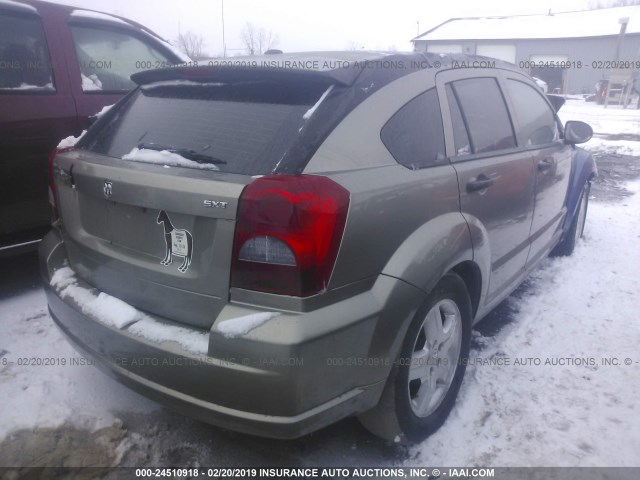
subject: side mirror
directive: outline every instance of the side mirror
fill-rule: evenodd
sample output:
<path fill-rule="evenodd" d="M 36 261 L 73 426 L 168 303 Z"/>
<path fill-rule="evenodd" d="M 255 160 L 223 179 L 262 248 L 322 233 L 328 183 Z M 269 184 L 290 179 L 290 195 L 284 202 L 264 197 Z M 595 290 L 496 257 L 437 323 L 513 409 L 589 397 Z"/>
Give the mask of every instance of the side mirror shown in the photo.
<path fill-rule="evenodd" d="M 565 142 L 573 145 L 577 144 L 581 144 L 587 142 L 592 138 L 593 134 L 593 130 L 591 126 L 583 122 L 579 121 L 567 121 L 565 125 L 565 131 L 564 129 L 565 138 Z"/>

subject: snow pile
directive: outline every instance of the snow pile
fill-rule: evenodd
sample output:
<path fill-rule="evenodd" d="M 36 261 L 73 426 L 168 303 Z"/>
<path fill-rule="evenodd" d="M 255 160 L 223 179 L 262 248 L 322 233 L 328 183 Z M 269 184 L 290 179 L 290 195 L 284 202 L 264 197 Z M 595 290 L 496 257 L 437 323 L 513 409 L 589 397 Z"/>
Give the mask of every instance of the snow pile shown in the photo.
<path fill-rule="evenodd" d="M 307 110 L 303 116 L 303 120 L 308 120 L 314 114 L 317 109 L 325 99 L 330 93 L 332 90 L 334 86 L 332 84 L 323 94 L 317 102 L 308 111 Z"/>
<path fill-rule="evenodd" d="M 155 320 L 119 299 L 102 292 L 97 295 L 90 290 L 77 285 L 77 280 L 75 274 L 71 268 L 65 267 L 55 271 L 49 284 L 57 290 L 62 298 L 70 298 L 76 303 L 83 313 L 108 326 L 120 329 L 128 328 L 128 332 L 143 338 L 159 343 L 172 341 L 177 343 L 190 352 L 197 355 L 207 354 L 208 350 L 208 334 L 181 327 L 165 324 Z"/>
<path fill-rule="evenodd" d="M 83 91 L 95 91 L 102 90 L 102 83 L 99 79 L 96 74 L 92 74 L 88 76 L 81 73 L 82 87 Z"/>
<path fill-rule="evenodd" d="M 50 285 L 54 287 L 58 291 L 62 290 L 71 285 L 75 284 L 76 282 L 75 272 L 71 268 L 67 267 L 63 267 L 55 271 L 50 280 Z"/>
<path fill-rule="evenodd" d="M 584 148 L 590 151 L 607 154 L 620 155 L 635 156 L 640 157 L 640 141 L 624 140 L 609 140 L 595 137 L 585 144 L 584 143 Z"/>
<path fill-rule="evenodd" d="M 104 106 L 97 114 L 95 114 L 96 119 L 101 117 L 109 111 L 115 104 L 113 104 L 111 105 Z"/>
<path fill-rule="evenodd" d="M 140 396 L 99 371 L 92 360 L 78 354 L 63 336 L 47 313 L 46 298 L 42 288 L 2 301 L 2 333 L 0 337 L 0 396 L 2 403 L 0 410 L 0 440 L 10 432 L 22 428 L 49 427 L 54 428 L 69 422 L 92 431 L 112 425 L 116 419 L 116 412 L 124 411 L 146 413 L 158 409 L 157 404 Z"/>
<path fill-rule="evenodd" d="M 161 151 L 146 149 L 133 148 L 130 153 L 127 154 L 122 157 L 123 160 L 135 161 L 145 163 L 157 164 L 161 165 L 201 169 L 206 170 L 220 170 L 215 164 L 205 163 L 199 163 L 185 158 L 178 154 L 170 152 L 165 150 Z"/>
<path fill-rule="evenodd" d="M 0 87 L 0 90 L 55 90 L 52 83 L 48 83 L 41 86 L 28 84 L 26 83 L 22 83 L 17 87 Z"/>
<path fill-rule="evenodd" d="M 246 335 L 247 333 L 279 315 L 277 312 L 261 312 L 227 320 L 220 322 L 216 327 L 218 331 L 222 333 L 225 337 L 230 338 Z"/>
<path fill-rule="evenodd" d="M 128 331 L 140 337 L 159 343 L 173 341 L 177 342 L 188 351 L 196 355 L 203 355 L 208 353 L 208 334 L 181 327 L 164 324 L 154 320 L 148 316 L 144 316 L 141 320 L 129 327 Z"/>
<path fill-rule="evenodd" d="M 640 443 L 640 416 L 638 412 L 640 358 L 638 354 L 640 293 L 640 197 L 637 193 L 624 204 L 612 205 L 590 203 L 584 239 L 571 257 L 547 260 L 532 276 L 522 298 L 508 300 L 516 310 L 512 321 L 495 338 L 483 339 L 485 346 L 471 352 L 471 362 L 454 411 L 441 430 L 413 449 L 412 464 L 519 466 L 638 466 L 640 459 L 637 454 Z M 606 360 L 614 358 L 617 365 L 607 364 Z M 633 185 L 636 193 L 640 185 Z"/>
<path fill-rule="evenodd" d="M 60 141 L 60 142 L 57 147 L 57 148 L 61 150 L 62 149 L 70 148 L 74 147 L 81 138 L 85 135 L 87 131 L 83 129 L 83 131 L 78 137 L 70 136 L 67 137 Z"/>
<path fill-rule="evenodd" d="M 80 139 L 87 133 L 87 130 L 83 130 L 81 134 L 77 137 L 69 136 L 60 141 L 57 147 L 59 149 L 71 148 L 75 146 Z M 109 111 L 114 105 L 109 105 L 103 107 L 95 116 L 99 118 Z"/>
<path fill-rule="evenodd" d="M 71 298 L 81 309 L 84 314 L 89 315 L 102 323 L 111 327 L 122 329 L 129 325 L 142 319 L 144 315 L 133 307 L 118 299 L 103 293 L 96 295 L 87 289 L 76 285 L 76 280 L 72 270 L 68 266 L 55 272 L 51 279 L 50 283 L 59 293 L 62 298 Z"/>

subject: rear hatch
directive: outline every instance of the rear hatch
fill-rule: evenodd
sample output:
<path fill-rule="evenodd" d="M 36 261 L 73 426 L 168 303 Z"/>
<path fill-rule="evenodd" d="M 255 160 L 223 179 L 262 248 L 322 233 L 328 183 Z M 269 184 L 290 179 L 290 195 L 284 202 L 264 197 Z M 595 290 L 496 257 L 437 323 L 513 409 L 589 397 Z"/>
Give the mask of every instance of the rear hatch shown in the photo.
<path fill-rule="evenodd" d="M 97 288 L 143 310 L 202 329 L 208 329 L 228 300 L 232 249 L 238 202 L 244 188 L 254 177 L 274 172 L 283 156 L 293 147 L 314 106 L 332 84 L 331 79 L 302 83 L 257 79 L 232 82 L 174 79 L 154 81 L 140 87 L 99 120 L 73 151 L 57 155 L 54 168 L 58 211 L 62 220 L 70 264 L 79 276 Z"/>

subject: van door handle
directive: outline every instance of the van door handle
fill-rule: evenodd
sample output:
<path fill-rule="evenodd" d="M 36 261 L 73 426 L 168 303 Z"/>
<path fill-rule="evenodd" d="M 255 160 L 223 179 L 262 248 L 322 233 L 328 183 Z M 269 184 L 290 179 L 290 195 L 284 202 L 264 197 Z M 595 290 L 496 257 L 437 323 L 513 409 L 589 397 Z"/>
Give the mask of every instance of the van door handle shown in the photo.
<path fill-rule="evenodd" d="M 477 191 L 483 190 L 490 187 L 495 183 L 494 179 L 490 178 L 483 174 L 481 174 L 476 178 L 472 178 L 466 185 L 466 189 L 467 193 L 471 193 Z"/>
<path fill-rule="evenodd" d="M 554 165 L 553 159 L 547 158 L 538 163 L 538 171 L 543 172 L 545 172 L 551 169 Z"/>

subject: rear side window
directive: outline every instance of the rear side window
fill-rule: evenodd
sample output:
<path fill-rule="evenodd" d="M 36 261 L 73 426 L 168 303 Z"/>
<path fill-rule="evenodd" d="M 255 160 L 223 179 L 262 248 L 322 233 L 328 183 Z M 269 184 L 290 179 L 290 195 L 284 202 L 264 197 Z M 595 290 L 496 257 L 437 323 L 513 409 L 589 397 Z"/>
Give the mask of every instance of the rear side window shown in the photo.
<path fill-rule="evenodd" d="M 72 26 L 71 28 L 78 62 L 81 72 L 82 88 L 84 92 L 115 91 L 128 91 L 136 86 L 130 79 L 131 75 L 142 70 L 167 67 L 173 64 L 168 58 L 149 44 L 127 33 L 109 29 L 90 26 Z"/>
<path fill-rule="evenodd" d="M 11 92 L 55 91 L 49 53 L 40 18 L 30 18 L 5 14 L 0 14 L 0 92 L 13 91 Z"/>
<path fill-rule="evenodd" d="M 119 106 L 106 125 L 100 124 L 91 130 L 79 147 L 98 153 L 127 160 L 162 163 L 161 150 L 172 151 L 186 160 L 173 165 L 196 168 L 206 168 L 225 172 L 252 175 L 262 175 L 271 173 L 298 137 L 305 120 L 305 115 L 325 92 L 326 87 L 276 84 L 265 82 L 251 82 L 235 85 L 231 84 L 191 85 L 187 82 L 176 82 L 154 84 L 138 89 L 123 106 Z"/>
<path fill-rule="evenodd" d="M 435 89 L 431 89 L 415 98 L 403 106 L 387 123 L 381 131 L 381 139 L 389 151 L 400 164 L 412 169 L 419 169 L 440 164 L 446 161 L 444 136 L 439 101 Z"/>
<path fill-rule="evenodd" d="M 465 125 L 467 126 L 473 153 L 482 153 L 515 147 L 516 143 L 512 125 L 505 102 L 497 82 L 494 78 L 474 78 L 456 81 L 450 85 L 458 102 Z"/>
<path fill-rule="evenodd" d="M 559 135 L 554 112 L 536 89 L 522 82 L 508 78 L 507 83 L 507 88 L 519 122 L 525 147 L 548 144 L 558 140 Z"/>

